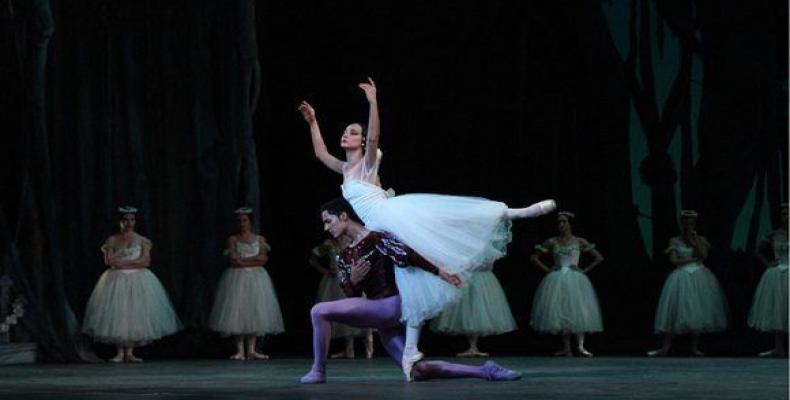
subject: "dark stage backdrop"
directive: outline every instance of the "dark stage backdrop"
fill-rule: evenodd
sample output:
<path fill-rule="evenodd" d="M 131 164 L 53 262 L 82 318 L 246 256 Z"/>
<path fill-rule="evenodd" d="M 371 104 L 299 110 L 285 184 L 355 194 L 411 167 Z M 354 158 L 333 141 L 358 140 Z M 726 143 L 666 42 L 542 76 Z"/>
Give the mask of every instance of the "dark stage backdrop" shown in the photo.
<path fill-rule="evenodd" d="M 320 276 L 306 264 L 310 249 L 324 238 L 316 212 L 322 202 L 340 195 L 341 177 L 327 170 L 313 156 L 308 132 L 295 107 L 304 98 L 315 106 L 328 144 L 335 152 L 345 124 L 366 119 L 366 103 L 356 84 L 370 74 L 378 83 L 382 121 L 383 183 L 401 193 L 424 192 L 482 196 L 519 206 L 551 196 L 578 215 L 575 232 L 597 244 L 607 261 L 589 274 L 600 296 L 606 331 L 591 338 L 589 348 L 602 354 L 641 354 L 659 341 L 652 334 L 652 317 L 663 280 L 671 269 L 662 252 L 670 236 L 675 235 L 679 208 L 700 210 L 700 229 L 715 245 L 708 263 L 726 288 L 733 319 L 733 330 L 703 340 L 711 354 L 749 355 L 771 342 L 744 326 L 750 298 L 762 270 L 752 255 L 758 237 L 768 230 L 787 191 L 787 3 L 775 0 L 748 2 L 619 0 L 564 3 L 508 1 L 256 2 L 251 0 L 201 1 L 0 0 L 2 24 L 0 55 L 2 150 L 0 228 L 1 268 L 16 280 L 16 290 L 32 300 L 20 334 L 37 340 L 44 360 L 76 360 L 90 355 L 91 342 L 77 333 L 88 295 L 103 270 L 98 245 L 116 229 L 115 206 L 130 203 L 142 208 L 137 230 L 153 240 L 152 269 L 166 287 L 187 329 L 143 350 L 143 357 L 221 357 L 231 350 L 229 342 L 205 330 L 215 286 L 225 266 L 221 253 L 225 237 L 233 231 L 235 206 L 256 207 L 256 225 L 273 247 L 268 268 L 277 289 L 286 322 L 286 334 L 265 339 L 264 350 L 277 356 L 310 353 L 309 311 Z M 482 342 L 495 354 L 546 354 L 558 345 L 556 338 L 537 335 L 528 328 L 531 298 L 543 273 L 527 262 L 533 245 L 554 234 L 554 218 L 516 222 L 509 255 L 495 267 L 521 330 Z M 428 352 L 441 355 L 461 350 L 462 340 L 425 336 Z M 97 344 L 100 356 L 111 349 Z"/>

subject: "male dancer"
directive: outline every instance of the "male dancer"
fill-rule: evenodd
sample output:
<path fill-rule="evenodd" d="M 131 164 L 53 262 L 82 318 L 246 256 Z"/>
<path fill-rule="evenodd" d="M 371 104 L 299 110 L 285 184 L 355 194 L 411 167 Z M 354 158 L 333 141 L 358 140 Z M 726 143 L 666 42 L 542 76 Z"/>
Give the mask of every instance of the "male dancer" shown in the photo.
<path fill-rule="evenodd" d="M 351 240 L 351 244 L 341 253 L 338 265 L 341 285 L 348 298 L 335 301 L 319 303 L 312 308 L 311 313 L 313 328 L 313 346 L 314 360 L 311 370 L 299 380 L 304 384 L 324 383 L 326 379 L 326 361 L 331 334 L 331 322 L 337 322 L 357 327 L 378 329 L 382 343 L 392 359 L 400 366 L 404 344 L 403 327 L 400 323 L 401 301 L 395 281 L 393 268 L 413 266 L 424 269 L 455 285 L 461 284 L 458 277 L 447 273 L 428 262 L 411 249 L 387 234 L 369 231 L 358 221 L 350 205 L 344 199 L 336 199 L 322 206 L 321 215 L 325 230 L 334 238 L 345 236 Z M 521 373 L 503 368 L 490 360 L 481 366 L 471 366 L 438 361 L 420 361 L 414 366 L 413 373 L 416 380 L 469 377 L 498 381 L 518 380 Z M 363 292 L 368 298 L 361 298 Z"/>

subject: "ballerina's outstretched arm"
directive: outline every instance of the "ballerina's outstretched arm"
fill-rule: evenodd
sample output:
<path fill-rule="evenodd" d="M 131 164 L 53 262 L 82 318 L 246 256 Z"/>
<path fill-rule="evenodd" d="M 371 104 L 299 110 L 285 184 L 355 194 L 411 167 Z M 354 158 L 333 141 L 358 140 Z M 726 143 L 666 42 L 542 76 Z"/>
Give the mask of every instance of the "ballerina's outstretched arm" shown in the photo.
<path fill-rule="evenodd" d="M 305 101 L 302 101 L 298 108 L 306 122 L 309 124 L 314 151 L 317 158 L 330 169 L 338 173 L 342 173 L 342 168 L 343 162 L 329 153 L 322 136 L 320 130 L 315 114 L 315 110 L 310 104 Z"/>
<path fill-rule="evenodd" d="M 358 84 L 359 88 L 362 89 L 369 103 L 369 115 L 365 153 L 365 162 L 367 166 L 373 166 L 376 162 L 379 145 L 380 125 L 378 108 L 377 103 L 377 88 L 372 78 L 368 77 L 368 82 Z"/>

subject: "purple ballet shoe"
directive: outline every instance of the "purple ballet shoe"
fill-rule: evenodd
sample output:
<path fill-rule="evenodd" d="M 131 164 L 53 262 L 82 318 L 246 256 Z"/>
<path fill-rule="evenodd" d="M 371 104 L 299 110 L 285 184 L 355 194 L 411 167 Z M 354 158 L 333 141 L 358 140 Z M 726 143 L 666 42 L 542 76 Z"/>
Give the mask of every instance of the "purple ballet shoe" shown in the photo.
<path fill-rule="evenodd" d="M 300 383 L 305 384 L 318 384 L 326 382 L 326 378 L 324 373 L 311 370 L 310 372 L 309 372 L 300 379 Z"/>
<path fill-rule="evenodd" d="M 505 368 L 497 364 L 493 361 L 488 361 L 483 365 L 483 369 L 487 372 L 487 379 L 490 381 L 512 381 L 517 380 L 521 378 L 521 373 L 511 370 Z"/>

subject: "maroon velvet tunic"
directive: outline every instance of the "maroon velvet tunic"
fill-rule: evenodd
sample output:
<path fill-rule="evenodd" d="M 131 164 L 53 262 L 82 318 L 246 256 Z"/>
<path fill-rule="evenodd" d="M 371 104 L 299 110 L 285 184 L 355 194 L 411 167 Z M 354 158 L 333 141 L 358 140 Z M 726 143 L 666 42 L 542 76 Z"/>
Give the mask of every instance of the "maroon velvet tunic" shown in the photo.
<path fill-rule="evenodd" d="M 393 236 L 378 232 L 371 232 L 356 245 L 347 247 L 339 256 L 338 265 L 338 276 L 341 287 L 348 297 L 360 297 L 363 293 L 370 299 L 381 299 L 399 294 L 395 281 L 393 267 L 417 267 L 438 275 L 438 268 L 422 257 L 406 245 L 396 240 Z M 351 283 L 351 265 L 362 260 L 367 260 L 370 264 L 370 269 L 367 275 L 357 284 Z"/>

